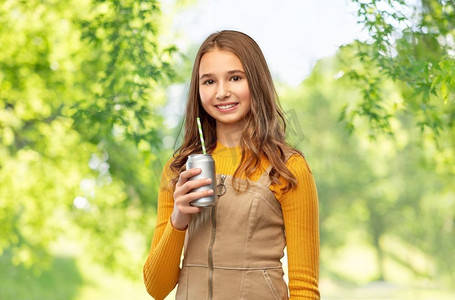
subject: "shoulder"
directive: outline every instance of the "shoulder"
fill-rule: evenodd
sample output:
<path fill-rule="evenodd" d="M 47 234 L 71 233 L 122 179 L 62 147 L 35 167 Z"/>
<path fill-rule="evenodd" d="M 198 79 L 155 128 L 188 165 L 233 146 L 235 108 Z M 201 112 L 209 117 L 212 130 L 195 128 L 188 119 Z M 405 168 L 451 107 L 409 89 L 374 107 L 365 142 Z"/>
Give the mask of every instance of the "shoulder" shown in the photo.
<path fill-rule="evenodd" d="M 161 182 L 161 186 L 162 188 L 167 187 L 169 188 L 173 186 L 171 185 L 167 185 L 172 182 L 172 180 L 176 177 L 176 173 L 171 169 L 171 165 L 174 160 L 174 158 L 172 155 L 165 163 L 163 167 L 162 166 Z"/>
<path fill-rule="evenodd" d="M 312 172 L 305 158 L 301 153 L 297 151 L 293 151 L 286 154 L 286 160 L 285 164 L 287 168 L 297 181 L 297 186 L 293 189 L 283 193 L 283 189 L 286 183 L 282 177 L 280 177 L 280 184 L 272 184 L 269 189 L 274 193 L 278 201 L 282 202 L 284 196 L 289 195 L 296 193 L 298 194 L 307 189 L 307 186 L 313 184 L 314 180 Z"/>
<path fill-rule="evenodd" d="M 312 171 L 305 157 L 301 153 L 297 152 L 292 152 L 294 153 L 290 153 L 290 155 L 286 162 L 286 166 L 292 174 L 298 178 L 298 177 L 303 176 L 312 176 Z"/>
<path fill-rule="evenodd" d="M 170 171 L 170 167 L 172 163 L 175 159 L 175 158 L 176 157 L 172 156 L 168 158 L 165 163 L 164 168 L 165 169 L 169 169 Z"/>
<path fill-rule="evenodd" d="M 286 165 L 290 172 L 294 175 L 297 182 L 296 186 L 288 191 L 284 193 L 277 195 L 281 198 L 277 198 L 283 206 L 284 205 L 301 201 L 305 202 L 310 201 L 309 199 L 317 200 L 317 190 L 314 176 L 305 157 L 299 153 L 295 153 L 290 157 L 286 163 Z M 291 199 L 291 202 L 287 201 Z"/>

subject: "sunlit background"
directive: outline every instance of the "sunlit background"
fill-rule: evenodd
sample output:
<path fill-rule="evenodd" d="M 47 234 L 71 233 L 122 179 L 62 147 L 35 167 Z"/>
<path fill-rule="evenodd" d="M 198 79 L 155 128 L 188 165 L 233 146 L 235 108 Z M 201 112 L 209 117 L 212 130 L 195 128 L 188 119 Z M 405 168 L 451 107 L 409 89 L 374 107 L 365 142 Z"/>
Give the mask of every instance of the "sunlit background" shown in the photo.
<path fill-rule="evenodd" d="M 142 282 L 142 268 L 153 233 L 159 180 L 162 167 L 171 156 L 179 135 L 192 60 L 199 45 L 209 33 L 224 29 L 240 30 L 252 36 L 262 48 L 271 69 L 289 125 L 288 141 L 305 154 L 315 176 L 320 202 L 321 259 L 320 288 L 322 299 L 455 299 L 455 266 L 452 262 L 455 251 L 455 97 L 455 27 L 455 4 L 451 1 L 402 1 L 350 1 L 330 0 L 308 1 L 241 1 L 209 0 L 115 1 L 0 0 L 0 208 L 0 300 L 57 299 L 80 300 L 103 299 L 149 299 Z"/>

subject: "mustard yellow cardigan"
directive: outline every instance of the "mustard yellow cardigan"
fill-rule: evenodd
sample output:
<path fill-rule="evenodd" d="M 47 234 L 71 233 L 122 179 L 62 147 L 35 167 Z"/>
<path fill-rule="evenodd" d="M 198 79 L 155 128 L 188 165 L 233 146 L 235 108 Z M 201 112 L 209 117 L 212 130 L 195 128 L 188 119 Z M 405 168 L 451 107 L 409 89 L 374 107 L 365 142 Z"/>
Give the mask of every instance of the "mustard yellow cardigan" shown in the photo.
<path fill-rule="evenodd" d="M 289 284 L 290 300 L 303 299 L 320 299 L 318 286 L 319 270 L 319 237 L 318 198 L 315 182 L 311 171 L 304 157 L 298 154 L 293 154 L 285 164 L 298 181 L 297 187 L 285 193 L 280 192 L 282 186 L 271 184 L 270 189 L 275 195 L 281 206 L 283 214 L 286 234 Z M 185 235 L 185 231 L 181 231 L 172 227 L 170 219 L 173 209 L 173 191 L 169 184 L 172 174 L 169 167 L 171 159 L 163 169 L 158 200 L 157 222 L 155 231 L 148 256 L 143 269 L 144 280 L 147 291 L 157 300 L 164 299 L 172 290 L 178 282 L 181 258 Z M 217 174 L 233 175 L 240 161 L 241 155 L 240 147 L 228 148 L 219 143 L 212 154 L 215 161 Z M 261 167 L 249 178 L 256 181 L 268 166 L 268 161 L 264 158 L 261 162 Z"/>

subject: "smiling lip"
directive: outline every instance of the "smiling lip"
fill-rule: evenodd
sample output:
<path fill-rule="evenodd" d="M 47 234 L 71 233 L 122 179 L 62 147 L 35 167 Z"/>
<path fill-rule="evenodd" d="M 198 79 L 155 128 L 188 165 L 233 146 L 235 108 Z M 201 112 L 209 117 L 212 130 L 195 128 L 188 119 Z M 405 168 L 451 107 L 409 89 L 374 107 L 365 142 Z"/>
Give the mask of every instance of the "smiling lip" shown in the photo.
<path fill-rule="evenodd" d="M 219 110 L 224 112 L 228 112 L 236 109 L 237 108 L 239 103 L 225 103 L 227 104 L 218 105 L 214 106 Z"/>

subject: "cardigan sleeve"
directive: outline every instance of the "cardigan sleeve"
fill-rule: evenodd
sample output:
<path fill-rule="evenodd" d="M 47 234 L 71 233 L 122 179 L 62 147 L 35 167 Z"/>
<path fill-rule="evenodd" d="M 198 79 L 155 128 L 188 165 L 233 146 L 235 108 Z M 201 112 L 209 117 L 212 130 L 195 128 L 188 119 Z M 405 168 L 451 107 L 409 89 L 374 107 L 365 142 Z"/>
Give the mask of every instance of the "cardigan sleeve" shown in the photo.
<path fill-rule="evenodd" d="M 312 173 L 304 157 L 299 154 L 294 154 L 289 159 L 286 164 L 288 168 L 297 179 L 297 186 L 285 193 L 281 194 L 279 190 L 274 191 L 281 205 L 284 219 L 287 247 L 290 300 L 305 299 L 320 299 L 320 295 L 318 287 L 319 275 L 319 229 L 318 198 L 316 186 Z"/>
<path fill-rule="evenodd" d="M 158 300 L 163 299 L 170 293 L 177 283 L 180 270 L 180 262 L 186 231 L 181 231 L 173 228 L 170 219 L 173 209 L 174 202 L 173 197 L 173 190 L 170 185 L 171 172 L 170 169 L 170 160 L 164 168 L 162 173 L 158 198 L 157 220 L 154 234 L 148 256 L 143 268 L 143 275 L 144 281 L 147 291 L 153 298 Z"/>

